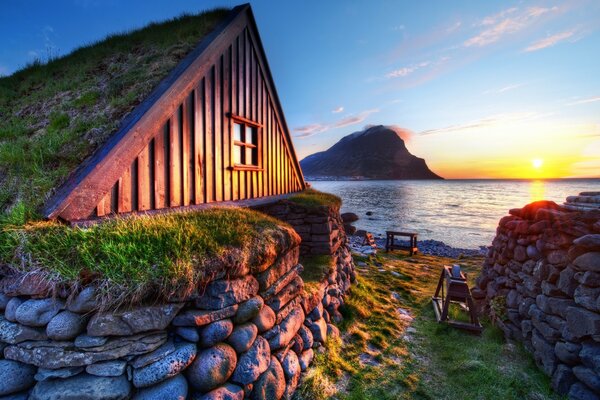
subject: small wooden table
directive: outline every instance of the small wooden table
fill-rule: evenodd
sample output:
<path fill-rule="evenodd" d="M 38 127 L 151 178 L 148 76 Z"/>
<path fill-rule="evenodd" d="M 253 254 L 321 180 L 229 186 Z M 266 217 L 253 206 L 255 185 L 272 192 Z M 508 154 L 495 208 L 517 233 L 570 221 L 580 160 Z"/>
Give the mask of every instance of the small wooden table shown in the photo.
<path fill-rule="evenodd" d="M 397 249 L 408 249 L 410 252 L 410 256 L 411 256 L 418 252 L 417 239 L 418 234 L 413 232 L 386 231 L 386 251 Z M 394 240 L 395 236 L 402 236 L 409 237 L 410 244 L 408 247 L 404 246 L 395 245 Z"/>

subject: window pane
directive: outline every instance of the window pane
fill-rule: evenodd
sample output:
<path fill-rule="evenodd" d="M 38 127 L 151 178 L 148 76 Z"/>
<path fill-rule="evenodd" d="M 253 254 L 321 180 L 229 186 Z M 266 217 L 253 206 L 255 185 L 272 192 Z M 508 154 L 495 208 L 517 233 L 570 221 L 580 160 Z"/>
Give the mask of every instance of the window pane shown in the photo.
<path fill-rule="evenodd" d="M 237 145 L 234 145 L 234 164 L 242 164 L 242 147 Z"/>
<path fill-rule="evenodd" d="M 254 141 L 254 136 L 253 134 L 254 128 L 250 127 L 251 126 L 246 126 L 246 133 L 245 142 L 248 143 L 252 144 L 256 144 Z"/>
<path fill-rule="evenodd" d="M 258 160 L 258 148 L 254 148 L 252 152 L 252 164 L 256 166 L 258 166 L 259 165 Z"/>
<path fill-rule="evenodd" d="M 245 161 L 246 165 L 253 165 L 253 149 L 250 147 L 245 147 L 246 155 Z"/>
<path fill-rule="evenodd" d="M 234 123 L 233 125 L 234 131 L 234 135 L 233 133 L 234 139 L 234 141 L 243 141 L 242 136 L 242 125 L 238 124 L 239 123 Z"/>

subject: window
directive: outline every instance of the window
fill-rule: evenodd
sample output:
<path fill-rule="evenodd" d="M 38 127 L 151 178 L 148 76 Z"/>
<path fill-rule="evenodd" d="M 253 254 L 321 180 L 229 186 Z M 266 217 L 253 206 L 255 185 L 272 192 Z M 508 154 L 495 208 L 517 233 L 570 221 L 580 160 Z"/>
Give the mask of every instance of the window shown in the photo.
<path fill-rule="evenodd" d="M 233 169 L 260 169 L 258 132 L 259 132 L 260 125 L 254 123 L 239 117 L 232 116 L 233 143 L 232 150 Z"/>

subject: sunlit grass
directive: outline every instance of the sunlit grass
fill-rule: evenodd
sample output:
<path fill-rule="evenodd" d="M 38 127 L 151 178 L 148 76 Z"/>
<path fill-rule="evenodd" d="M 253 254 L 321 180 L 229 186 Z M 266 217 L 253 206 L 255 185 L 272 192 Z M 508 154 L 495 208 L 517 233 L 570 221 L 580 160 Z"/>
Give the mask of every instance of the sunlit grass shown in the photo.
<path fill-rule="evenodd" d="M 332 194 L 321 192 L 311 188 L 309 188 L 301 192 L 290 197 L 289 200 L 291 201 L 309 208 L 320 207 L 320 206 L 331 207 L 335 209 L 339 209 L 341 205 L 341 200 L 339 197 Z"/>

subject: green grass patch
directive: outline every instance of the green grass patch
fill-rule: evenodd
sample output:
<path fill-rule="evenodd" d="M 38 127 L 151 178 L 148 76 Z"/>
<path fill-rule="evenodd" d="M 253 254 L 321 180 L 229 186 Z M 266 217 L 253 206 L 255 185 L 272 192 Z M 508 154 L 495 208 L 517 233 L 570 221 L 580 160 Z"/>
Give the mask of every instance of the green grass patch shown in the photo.
<path fill-rule="evenodd" d="M 218 9 L 195 15 L 185 15 L 160 23 L 153 23 L 144 28 L 110 36 L 103 40 L 83 47 L 63 57 L 42 62 L 38 60 L 10 76 L 0 78 L 0 210 L 0 214 L 7 213 L 20 202 L 26 207 L 29 220 L 40 219 L 39 211 L 43 204 L 74 170 L 115 132 L 124 116 L 131 112 L 194 47 L 226 17 L 228 10 Z"/>
<path fill-rule="evenodd" d="M 290 197 L 288 200 L 297 204 L 304 206 L 308 208 L 325 207 L 330 207 L 339 210 L 341 204 L 341 200 L 339 197 L 332 194 L 321 192 L 314 189 L 309 188 L 301 192 Z"/>
<path fill-rule="evenodd" d="M 380 253 L 377 257 L 354 259 L 368 264 L 358 269 L 358 282 L 354 284 L 342 310 L 344 319 L 340 326 L 343 341 L 328 343 L 328 352 L 316 356 L 314 365 L 297 392 L 296 399 L 338 399 L 342 400 L 443 399 L 560 399 L 550 389 L 549 380 L 535 364 L 531 356 L 521 346 L 506 343 L 500 330 L 485 320 L 483 336 L 476 336 L 436 322 L 431 300 L 443 265 L 455 264 L 456 260 L 424 255 L 409 257 L 404 252 Z M 482 259 L 476 257 L 459 260 L 471 281 L 478 275 Z M 412 320 L 403 317 L 399 309 L 408 311 Z M 457 309 L 454 317 L 461 318 Z"/>
<path fill-rule="evenodd" d="M 8 264 L 14 271 L 26 273 L 36 271 L 43 273 L 50 280 L 59 284 L 73 286 L 92 276 L 96 284 L 104 288 L 109 302 L 139 302 L 151 297 L 155 300 L 166 299 L 174 295 L 181 296 L 193 292 L 199 285 L 227 269 L 230 273 L 240 266 L 259 266 L 274 260 L 277 254 L 289 248 L 297 239 L 291 228 L 264 214 L 246 209 L 234 208 L 215 208 L 206 211 L 111 219 L 89 227 L 70 227 L 54 222 L 39 222 L 22 225 L 10 225 L 8 220 L 0 231 L 0 263 Z M 22 216 L 14 215 L 15 222 L 19 223 Z"/>

